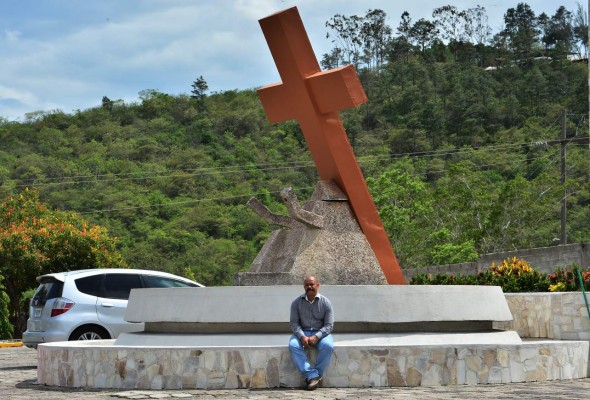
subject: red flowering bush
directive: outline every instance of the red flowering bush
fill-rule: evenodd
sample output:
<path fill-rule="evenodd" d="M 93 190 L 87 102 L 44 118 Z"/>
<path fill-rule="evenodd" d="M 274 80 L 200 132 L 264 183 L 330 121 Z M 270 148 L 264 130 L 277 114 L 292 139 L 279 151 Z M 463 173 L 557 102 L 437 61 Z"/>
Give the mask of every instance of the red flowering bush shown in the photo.
<path fill-rule="evenodd" d="M 571 268 L 559 267 L 552 274 L 548 274 L 548 278 L 550 282 L 549 290 L 554 292 L 565 291 L 576 291 L 580 290 L 580 286 L 579 275 L 581 275 L 585 290 L 590 290 L 590 270 L 586 271 L 582 271 L 578 265 L 574 263 Z"/>

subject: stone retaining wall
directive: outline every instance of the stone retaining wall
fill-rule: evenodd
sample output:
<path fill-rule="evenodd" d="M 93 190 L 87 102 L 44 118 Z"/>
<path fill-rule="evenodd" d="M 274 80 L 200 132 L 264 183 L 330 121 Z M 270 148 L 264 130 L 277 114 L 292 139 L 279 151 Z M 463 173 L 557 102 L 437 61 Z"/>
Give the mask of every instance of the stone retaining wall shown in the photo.
<path fill-rule="evenodd" d="M 590 341 L 590 320 L 582 292 L 562 292 L 558 293 L 509 293 L 505 294 L 506 299 L 513 317 L 513 321 L 505 322 L 495 322 L 493 327 L 504 330 L 515 330 L 521 338 L 543 338 L 559 340 L 579 340 Z M 590 357 L 589 355 L 588 372 L 590 377 Z M 590 304 L 590 294 L 586 293 L 586 296 Z"/>
<path fill-rule="evenodd" d="M 505 322 L 497 322 L 493 325 L 498 329 L 509 330 L 516 330 L 521 338 L 544 338 L 562 340 L 590 340 L 590 320 L 582 292 L 559 292 L 557 293 L 506 293 L 505 295 L 508 305 L 513 316 L 513 321 Z M 586 293 L 586 296 L 590 304 L 590 294 Z"/>
<path fill-rule="evenodd" d="M 38 351 L 38 383 L 47 385 L 66 387 L 146 389 L 224 389 L 247 388 L 301 387 L 303 383 L 300 374 L 295 370 L 286 346 L 253 348 L 182 348 L 122 347 L 112 346 L 112 341 L 103 341 L 103 346 L 87 342 L 78 346 L 60 347 L 54 344 L 40 344 Z M 525 343 L 518 345 L 489 345 L 455 346 L 444 345 L 408 347 L 354 346 L 335 347 L 333 360 L 321 384 L 326 387 L 367 387 L 463 385 L 540 381 L 583 378 L 587 376 L 588 341 L 542 341 Z"/>

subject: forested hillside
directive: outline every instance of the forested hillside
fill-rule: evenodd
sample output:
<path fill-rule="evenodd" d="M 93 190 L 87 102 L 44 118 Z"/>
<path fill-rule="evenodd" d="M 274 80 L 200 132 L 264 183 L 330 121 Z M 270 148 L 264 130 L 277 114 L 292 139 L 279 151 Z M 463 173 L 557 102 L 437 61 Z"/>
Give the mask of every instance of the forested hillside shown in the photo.
<path fill-rule="evenodd" d="M 493 35 L 485 23 L 485 10 L 436 9 L 432 21 L 412 21 L 408 14 L 396 30 L 386 25 L 383 11 L 371 10 L 364 16 L 335 16 L 326 23 L 329 37 L 334 40 L 334 50 L 321 59 L 326 69 L 347 62 L 355 63 L 370 102 L 340 115 L 403 268 L 470 260 L 483 253 L 559 244 L 561 199 L 567 198 L 567 242 L 590 242 L 590 160 L 588 138 L 587 63 L 571 61 L 571 54 L 585 52 L 579 13 L 558 7 L 555 16 L 539 15 L 522 3 L 506 13 L 504 30 Z M 318 177 L 296 121 L 270 125 L 253 89 L 210 93 L 202 76 L 194 83 L 191 95 L 172 95 L 152 90 L 143 90 L 137 103 L 114 102 L 105 96 L 100 107 L 67 114 L 59 110 L 31 112 L 23 123 L 0 120 L 0 199 L 33 187 L 48 207 L 76 212 L 118 237 L 123 258 L 131 267 L 163 270 L 193 278 L 206 285 L 232 284 L 234 273 L 248 268 L 272 228 L 245 205 L 253 195 L 274 211 L 286 213 L 277 193 L 291 185 L 302 202 L 309 197 Z M 566 181 L 561 183 L 560 156 L 561 114 L 566 109 Z"/>

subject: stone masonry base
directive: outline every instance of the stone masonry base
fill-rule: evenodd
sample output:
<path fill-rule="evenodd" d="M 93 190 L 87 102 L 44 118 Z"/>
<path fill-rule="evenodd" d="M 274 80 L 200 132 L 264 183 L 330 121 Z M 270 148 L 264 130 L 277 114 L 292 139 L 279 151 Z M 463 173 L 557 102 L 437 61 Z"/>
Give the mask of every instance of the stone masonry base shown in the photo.
<path fill-rule="evenodd" d="M 299 374 L 294 368 L 286 346 L 240 348 L 116 347 L 113 340 L 100 341 L 59 343 L 39 345 L 38 380 L 41 384 L 66 387 L 136 389 L 222 389 L 245 388 L 300 387 L 303 383 Z M 509 345 L 444 345 L 407 347 L 355 346 L 336 346 L 331 364 L 322 383 L 324 387 L 361 387 L 467 385 L 573 379 L 587 377 L 588 341 L 531 341 Z"/>

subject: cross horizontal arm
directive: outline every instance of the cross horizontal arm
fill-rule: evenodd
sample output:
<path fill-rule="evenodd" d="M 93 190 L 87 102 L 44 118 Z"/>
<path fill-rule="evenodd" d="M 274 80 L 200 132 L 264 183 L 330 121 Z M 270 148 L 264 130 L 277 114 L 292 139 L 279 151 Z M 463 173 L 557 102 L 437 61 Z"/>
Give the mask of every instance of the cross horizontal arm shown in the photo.
<path fill-rule="evenodd" d="M 307 78 L 307 83 L 311 93 L 311 97 L 314 99 L 319 112 L 323 114 L 327 113 L 355 107 L 364 103 L 368 100 L 354 67 L 355 66 L 349 65 L 344 67 L 333 69 L 329 71 L 317 73 Z"/>

